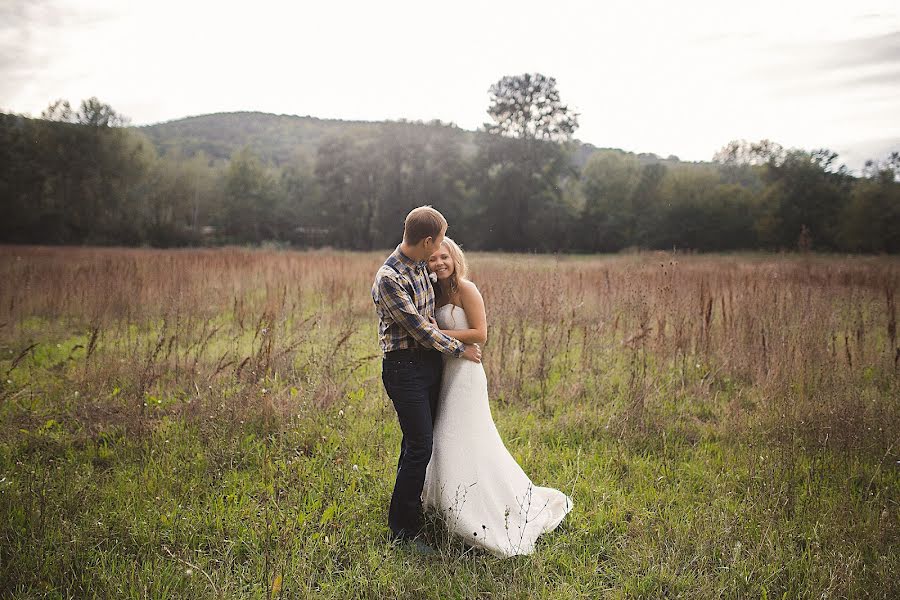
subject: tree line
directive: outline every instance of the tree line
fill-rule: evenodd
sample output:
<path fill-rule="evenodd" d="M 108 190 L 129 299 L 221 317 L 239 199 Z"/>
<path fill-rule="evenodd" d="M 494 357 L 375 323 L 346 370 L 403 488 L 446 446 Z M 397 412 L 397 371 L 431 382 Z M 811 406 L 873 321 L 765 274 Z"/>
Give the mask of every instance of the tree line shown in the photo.
<path fill-rule="evenodd" d="M 451 225 L 450 235 L 470 249 L 551 252 L 614 252 L 631 248 L 708 251 L 808 249 L 845 252 L 900 253 L 900 154 L 868 162 L 861 176 L 852 175 L 831 150 L 786 149 L 773 142 L 732 141 L 720 150 L 711 163 L 690 163 L 614 150 L 594 150 L 582 164 L 572 158 L 584 149 L 571 139 L 579 117 L 560 102 L 554 79 L 537 74 L 504 78 L 491 87 L 490 123 L 474 135 L 474 147 L 453 124 L 396 122 L 374 125 L 367 136 L 334 135 L 321 140 L 314 153 L 274 164 L 246 147 L 223 162 L 201 152 L 185 153 L 168 147 L 165 152 L 109 106 L 95 99 L 85 100 L 76 111 L 63 101 L 52 104 L 39 119 L 0 114 L 0 242 L 13 243 L 177 246 L 268 243 L 299 247 L 330 246 L 355 250 L 386 249 L 398 243 L 404 216 L 413 207 L 428 203 L 442 210 Z"/>

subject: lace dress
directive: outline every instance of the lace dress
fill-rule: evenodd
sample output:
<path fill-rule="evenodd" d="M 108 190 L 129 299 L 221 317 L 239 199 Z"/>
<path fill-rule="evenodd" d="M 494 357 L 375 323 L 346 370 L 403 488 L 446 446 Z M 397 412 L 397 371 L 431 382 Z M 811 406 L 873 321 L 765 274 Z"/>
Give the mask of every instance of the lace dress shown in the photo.
<path fill-rule="evenodd" d="M 531 554 L 540 535 L 556 528 L 572 507 L 572 499 L 559 490 L 534 485 L 505 447 L 491 416 L 485 372 L 481 364 L 445 355 L 443 379 L 433 434 L 433 449 L 423 489 L 423 505 L 441 512 L 450 530 L 472 545 L 481 547 L 498 557 Z M 441 329 L 467 329 L 468 325 L 464 309 L 448 303 L 436 310 L 436 319 Z"/>

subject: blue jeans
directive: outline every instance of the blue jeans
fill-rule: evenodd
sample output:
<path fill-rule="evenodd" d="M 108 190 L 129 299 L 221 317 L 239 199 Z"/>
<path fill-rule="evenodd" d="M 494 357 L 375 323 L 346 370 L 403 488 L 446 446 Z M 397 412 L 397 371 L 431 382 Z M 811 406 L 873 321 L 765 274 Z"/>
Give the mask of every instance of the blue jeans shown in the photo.
<path fill-rule="evenodd" d="M 433 425 L 436 414 L 443 367 L 442 354 L 435 350 L 414 350 L 387 354 L 382 364 L 382 380 L 385 388 L 394 405 L 402 431 L 402 440 L 395 484 L 389 509 L 388 524 L 395 538 L 413 537 L 421 531 L 423 521 L 421 497 L 428 463 L 432 454 Z"/>

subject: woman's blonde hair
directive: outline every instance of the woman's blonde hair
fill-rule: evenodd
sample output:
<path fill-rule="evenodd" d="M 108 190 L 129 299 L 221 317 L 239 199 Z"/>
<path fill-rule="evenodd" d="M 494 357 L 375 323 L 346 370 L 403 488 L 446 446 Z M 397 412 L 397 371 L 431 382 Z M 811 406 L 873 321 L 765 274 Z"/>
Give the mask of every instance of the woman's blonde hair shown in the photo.
<path fill-rule="evenodd" d="M 459 280 L 465 278 L 468 273 L 468 267 L 466 259 L 462 250 L 458 244 L 451 238 L 445 235 L 442 245 L 446 245 L 448 252 L 453 260 L 454 264 L 454 273 L 449 277 L 450 293 L 453 294 L 459 291 Z"/>

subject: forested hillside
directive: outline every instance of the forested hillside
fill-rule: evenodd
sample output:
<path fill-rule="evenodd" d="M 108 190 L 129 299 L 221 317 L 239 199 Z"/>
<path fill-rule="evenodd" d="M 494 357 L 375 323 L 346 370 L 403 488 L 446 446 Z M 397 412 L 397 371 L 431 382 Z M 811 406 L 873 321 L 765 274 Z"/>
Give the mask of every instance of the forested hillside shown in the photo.
<path fill-rule="evenodd" d="M 202 153 L 211 158 L 226 160 L 246 147 L 263 161 L 274 166 L 287 164 L 301 156 L 314 158 L 321 143 L 331 137 L 345 136 L 359 140 L 369 140 L 385 128 L 397 125 L 389 123 L 332 120 L 286 115 L 278 115 L 255 112 L 238 112 L 203 115 L 137 128 L 153 142 L 161 154 L 171 154 L 191 156 Z M 471 144 L 471 133 L 458 130 L 462 142 Z"/>
<path fill-rule="evenodd" d="M 257 112 L 232 112 L 189 117 L 137 128 L 146 135 L 163 155 L 173 153 L 179 156 L 193 156 L 201 152 L 212 159 L 226 160 L 246 147 L 265 162 L 277 166 L 291 162 L 301 156 L 314 159 L 320 145 L 331 137 L 348 137 L 364 143 L 372 141 L 388 130 L 419 129 L 446 127 L 454 131 L 464 156 L 471 157 L 477 152 L 475 140 L 480 133 L 461 129 L 452 124 L 437 120 L 429 122 L 390 121 L 376 122 L 323 119 L 308 116 L 280 115 Z M 587 160 L 598 148 L 591 144 L 575 141 L 572 147 L 572 163 L 579 168 L 583 167 Z M 639 155 L 641 162 L 657 162 L 663 160 L 651 152 Z M 672 156 L 665 160 L 677 162 L 677 157 Z"/>
<path fill-rule="evenodd" d="M 466 131 L 450 123 L 357 122 L 257 113 L 233 113 L 199 116 L 146 127 L 128 127 L 111 107 L 92 98 L 77 111 L 52 105 L 41 120 L 0 114 L 0 198 L 3 214 L 0 242 L 18 243 L 181 246 L 190 245 L 275 243 L 302 247 L 327 246 L 354 249 L 390 248 L 398 241 L 404 215 L 414 206 L 431 203 L 449 218 L 452 235 L 471 249 L 555 252 L 613 252 L 632 247 L 713 251 L 748 249 L 805 249 L 860 252 L 900 252 L 900 156 L 874 157 L 861 178 L 851 175 L 828 149 L 786 149 L 770 141 L 727 143 L 711 163 L 691 163 L 581 144 L 569 134 L 555 140 Z"/>

